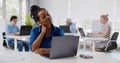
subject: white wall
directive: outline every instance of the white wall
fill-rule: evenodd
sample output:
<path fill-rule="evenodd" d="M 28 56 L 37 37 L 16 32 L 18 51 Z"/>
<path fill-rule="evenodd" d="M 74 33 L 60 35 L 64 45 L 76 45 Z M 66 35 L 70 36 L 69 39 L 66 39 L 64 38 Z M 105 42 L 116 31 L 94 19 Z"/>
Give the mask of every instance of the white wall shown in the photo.
<path fill-rule="evenodd" d="M 100 18 L 98 17 L 102 14 L 104 14 L 108 13 L 110 18 L 112 19 L 114 15 L 114 0 L 40 0 L 39 2 L 39 6 L 42 7 L 47 8 L 48 12 L 49 10 L 51 14 L 52 14 L 53 18 L 58 19 L 63 18 L 67 18 L 68 16 L 68 10 L 69 12 L 68 5 L 68 1 L 70 1 L 70 17 L 76 19 L 76 18 L 79 19 L 93 19 Z"/>
<path fill-rule="evenodd" d="M 114 0 L 70 0 L 71 2 L 71 18 L 84 19 L 94 19 L 98 18 L 99 20 L 99 16 L 102 14 L 104 14 L 108 13 L 109 14 L 109 18 L 113 18 L 113 14 L 114 2 L 113 4 Z"/>
<path fill-rule="evenodd" d="M 60 19 L 64 19 L 68 17 L 68 0 L 39 0 L 39 6 L 47 9 L 52 16 L 54 23 L 60 21 L 62 20 Z"/>
<path fill-rule="evenodd" d="M 115 17 L 116 19 L 120 19 L 120 0 L 114 0 L 116 1 L 115 6 L 116 4 L 115 10 L 116 8 L 115 13 Z"/>

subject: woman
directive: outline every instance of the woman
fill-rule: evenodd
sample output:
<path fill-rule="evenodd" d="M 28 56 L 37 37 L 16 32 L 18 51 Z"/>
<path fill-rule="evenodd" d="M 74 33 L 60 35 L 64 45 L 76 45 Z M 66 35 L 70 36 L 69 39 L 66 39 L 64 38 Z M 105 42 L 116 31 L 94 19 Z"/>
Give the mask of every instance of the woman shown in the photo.
<path fill-rule="evenodd" d="M 100 37 L 104 38 L 108 38 L 109 40 L 111 29 L 110 25 L 108 23 L 108 15 L 101 15 L 100 19 L 101 27 L 99 29 L 101 30 L 97 33 L 88 33 L 89 36 Z M 103 42 L 96 43 L 96 49 L 105 47 L 107 45 L 107 41 L 101 41 Z"/>
<path fill-rule="evenodd" d="M 37 8 L 39 7 L 34 5 L 31 7 L 31 11 L 32 15 L 31 13 L 32 18 L 36 21 L 36 23 L 42 24 L 39 26 L 34 28 L 31 32 L 30 40 L 29 47 L 33 52 L 40 54 L 49 54 L 50 53 L 50 49 L 51 45 L 52 37 L 57 36 L 63 36 L 64 34 L 63 30 L 62 30 L 59 28 L 53 25 L 52 23 L 50 14 L 45 10 L 47 9 L 41 8 Z"/>

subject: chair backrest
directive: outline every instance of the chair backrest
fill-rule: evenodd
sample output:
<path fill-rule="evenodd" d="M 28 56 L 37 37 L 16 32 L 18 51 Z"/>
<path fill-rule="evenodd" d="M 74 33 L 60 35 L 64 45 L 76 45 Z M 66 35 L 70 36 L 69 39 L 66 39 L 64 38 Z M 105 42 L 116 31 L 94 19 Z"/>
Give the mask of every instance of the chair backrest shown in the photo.
<path fill-rule="evenodd" d="M 6 35 L 4 31 L 2 34 L 3 38 L 3 46 L 6 47 L 7 47 L 6 39 Z"/>
<path fill-rule="evenodd" d="M 118 37 L 119 33 L 118 32 L 114 32 L 112 36 L 111 35 L 111 40 L 114 40 L 110 42 L 111 47 L 109 48 L 112 49 L 116 49 L 117 48 L 117 44 L 116 41 Z"/>
<path fill-rule="evenodd" d="M 6 38 L 5 36 L 6 36 L 5 32 L 2 33 L 3 39 L 7 39 Z"/>
<path fill-rule="evenodd" d="M 111 38 L 111 40 L 117 40 L 119 33 L 118 32 L 114 32 Z"/>

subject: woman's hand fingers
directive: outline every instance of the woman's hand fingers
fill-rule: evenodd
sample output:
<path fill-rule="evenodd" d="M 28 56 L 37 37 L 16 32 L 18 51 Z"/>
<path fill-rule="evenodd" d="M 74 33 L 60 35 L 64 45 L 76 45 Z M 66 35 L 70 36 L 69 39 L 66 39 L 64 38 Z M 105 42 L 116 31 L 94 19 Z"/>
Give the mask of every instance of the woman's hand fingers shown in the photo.
<path fill-rule="evenodd" d="M 45 33 L 46 32 L 46 28 L 43 24 L 42 26 L 42 33 Z"/>

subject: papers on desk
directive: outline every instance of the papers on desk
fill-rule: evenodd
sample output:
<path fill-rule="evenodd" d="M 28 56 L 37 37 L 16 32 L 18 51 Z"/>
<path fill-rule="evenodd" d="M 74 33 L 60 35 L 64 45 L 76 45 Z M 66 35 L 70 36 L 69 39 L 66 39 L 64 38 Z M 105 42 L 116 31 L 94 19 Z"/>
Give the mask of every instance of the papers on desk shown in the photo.
<path fill-rule="evenodd" d="M 0 52 L 0 62 L 5 62 L 16 61 L 20 61 L 24 60 L 19 54 L 13 53 Z"/>

